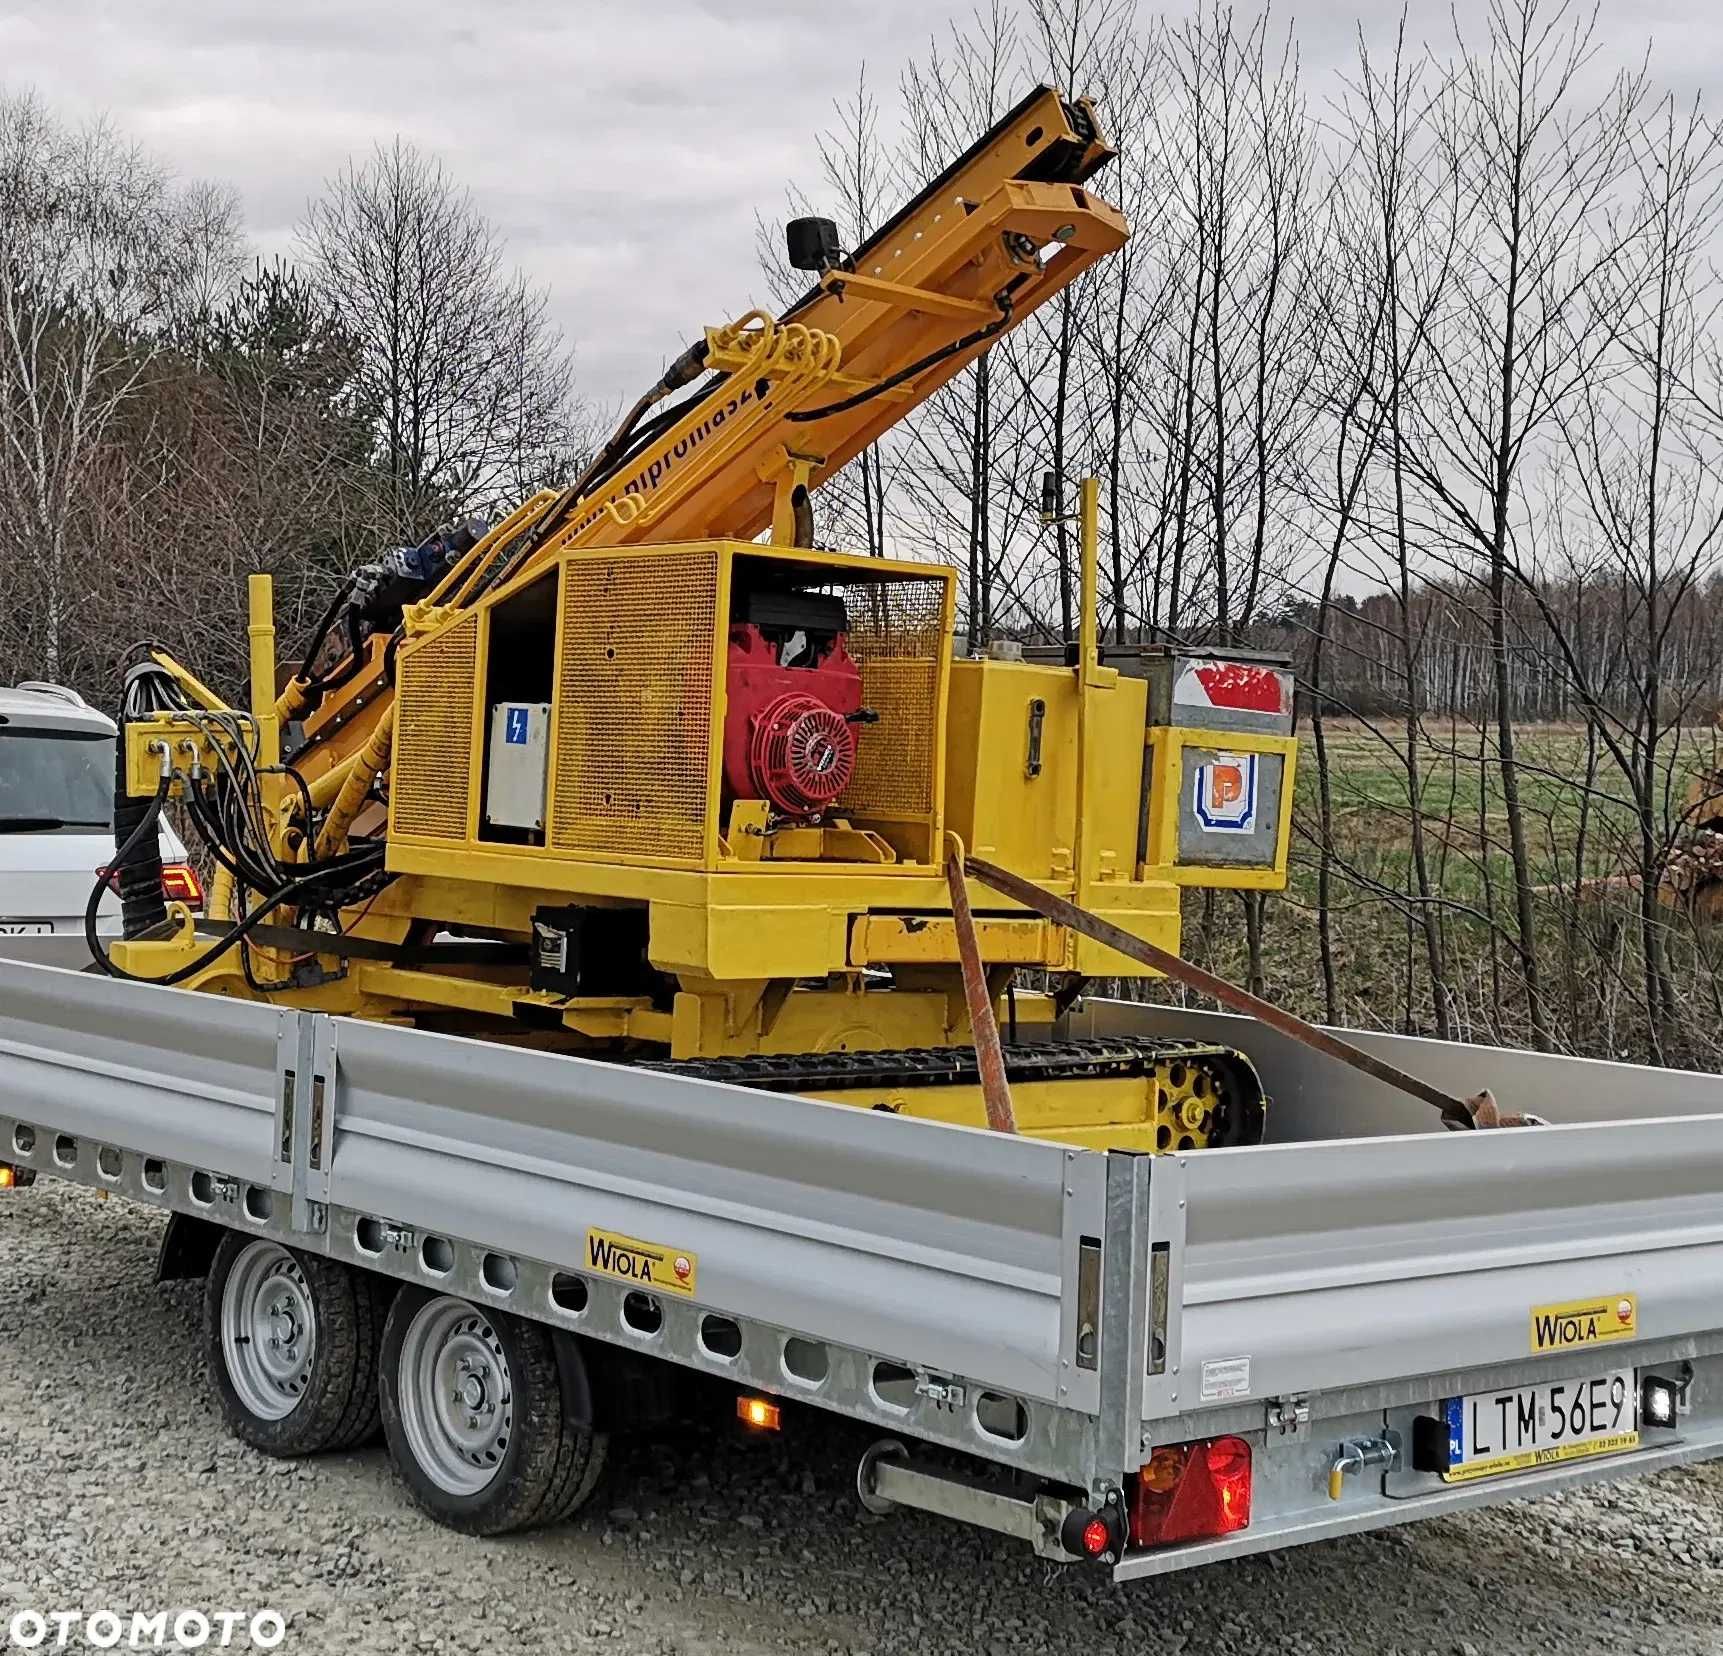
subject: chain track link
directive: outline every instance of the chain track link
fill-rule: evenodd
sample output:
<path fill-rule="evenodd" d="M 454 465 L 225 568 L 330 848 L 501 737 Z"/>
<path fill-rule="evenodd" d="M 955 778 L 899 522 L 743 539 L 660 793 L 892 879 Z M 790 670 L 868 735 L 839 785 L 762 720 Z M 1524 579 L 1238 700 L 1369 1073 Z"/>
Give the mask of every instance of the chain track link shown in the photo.
<path fill-rule="evenodd" d="M 1245 1055 L 1225 1045 L 1189 1039 L 1113 1037 L 1069 1042 L 1006 1045 L 1003 1049 L 1008 1080 L 1019 1084 L 1123 1078 L 1156 1078 L 1181 1101 L 1189 1092 L 1182 1078 L 1168 1088 L 1166 1072 L 1173 1067 L 1212 1068 L 1221 1080 L 1224 1099 L 1200 1136 L 1212 1145 L 1260 1142 L 1266 1101 L 1255 1068 Z M 640 1067 L 664 1073 L 776 1092 L 825 1094 L 847 1090 L 979 1085 L 979 1069 L 973 1047 L 949 1047 L 650 1061 Z M 1193 1148 L 1200 1144 L 1176 1141 L 1168 1147 Z"/>

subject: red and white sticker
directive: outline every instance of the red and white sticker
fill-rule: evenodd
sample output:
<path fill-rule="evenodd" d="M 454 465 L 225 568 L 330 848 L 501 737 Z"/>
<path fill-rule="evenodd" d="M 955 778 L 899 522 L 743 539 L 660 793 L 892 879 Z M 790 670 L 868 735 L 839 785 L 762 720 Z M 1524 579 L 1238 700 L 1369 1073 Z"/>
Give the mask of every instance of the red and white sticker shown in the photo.
<path fill-rule="evenodd" d="M 1182 668 L 1174 688 L 1174 705 L 1227 710 L 1270 716 L 1282 716 L 1290 710 L 1291 676 L 1287 669 L 1236 661 L 1210 660 L 1189 662 Z"/>

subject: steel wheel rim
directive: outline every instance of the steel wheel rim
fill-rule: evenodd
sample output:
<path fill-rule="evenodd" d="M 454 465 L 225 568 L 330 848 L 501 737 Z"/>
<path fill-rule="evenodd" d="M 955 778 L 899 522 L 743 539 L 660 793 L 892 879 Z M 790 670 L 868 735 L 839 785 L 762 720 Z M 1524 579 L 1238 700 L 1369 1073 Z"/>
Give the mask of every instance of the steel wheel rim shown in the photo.
<path fill-rule="evenodd" d="M 288 1250 L 271 1241 L 254 1241 L 239 1254 L 224 1284 L 221 1309 L 221 1343 L 228 1377 L 242 1405 L 257 1418 L 274 1421 L 284 1419 L 298 1406 L 308 1385 L 316 1354 L 317 1334 L 312 1294 L 301 1267 Z"/>
<path fill-rule="evenodd" d="M 427 1303 L 415 1315 L 403 1339 L 398 1370 L 400 1413 L 404 1433 L 416 1463 L 438 1487 L 450 1495 L 471 1496 L 480 1492 L 497 1476 L 513 1433 L 513 1376 L 494 1321 L 467 1302 L 447 1295 Z"/>

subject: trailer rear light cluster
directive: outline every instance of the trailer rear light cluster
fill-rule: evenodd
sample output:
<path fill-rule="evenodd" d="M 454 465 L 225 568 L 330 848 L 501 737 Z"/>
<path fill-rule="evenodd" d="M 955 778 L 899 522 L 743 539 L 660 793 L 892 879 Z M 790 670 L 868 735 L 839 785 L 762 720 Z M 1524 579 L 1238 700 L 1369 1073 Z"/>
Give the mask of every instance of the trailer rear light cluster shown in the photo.
<path fill-rule="evenodd" d="M 1130 1540 L 1135 1547 L 1151 1547 L 1221 1536 L 1249 1526 L 1252 1490 L 1251 1446 L 1242 1438 L 1228 1436 L 1189 1444 L 1158 1448 L 1133 1479 L 1130 1496 Z"/>
<path fill-rule="evenodd" d="M 0 1163 L 0 1193 L 27 1188 L 34 1184 L 36 1176 L 34 1169 L 17 1167 L 8 1163 Z"/>

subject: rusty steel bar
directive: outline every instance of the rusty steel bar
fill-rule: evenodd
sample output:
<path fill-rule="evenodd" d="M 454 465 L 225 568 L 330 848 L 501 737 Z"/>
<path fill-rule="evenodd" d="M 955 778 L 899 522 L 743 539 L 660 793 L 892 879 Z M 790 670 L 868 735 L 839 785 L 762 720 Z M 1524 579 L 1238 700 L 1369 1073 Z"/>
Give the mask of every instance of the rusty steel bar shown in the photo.
<path fill-rule="evenodd" d="M 1480 1123 L 1464 1101 L 1333 1034 L 1170 952 L 1145 941 L 1006 870 L 979 859 L 968 858 L 966 869 L 975 879 L 1059 925 L 1079 933 L 1208 996 L 1230 1010 L 1249 1016 L 1321 1053 L 1439 1110 L 1443 1122 L 1454 1129 L 1475 1129 Z"/>
<path fill-rule="evenodd" d="M 947 863 L 954 927 L 958 943 L 963 986 L 971 1025 L 988 1126 L 995 1131 L 1016 1134 L 1017 1128 L 995 1012 L 976 933 L 961 856 L 954 851 Z"/>

